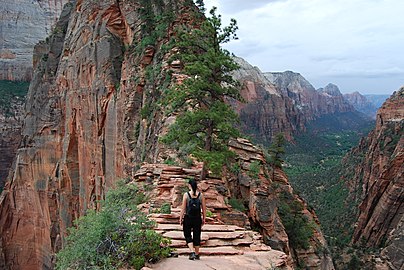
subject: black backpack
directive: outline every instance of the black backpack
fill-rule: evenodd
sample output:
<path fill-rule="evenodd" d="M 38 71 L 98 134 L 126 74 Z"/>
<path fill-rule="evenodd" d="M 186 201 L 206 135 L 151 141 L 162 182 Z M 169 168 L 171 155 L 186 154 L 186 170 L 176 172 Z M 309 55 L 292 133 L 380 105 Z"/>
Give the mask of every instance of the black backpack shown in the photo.
<path fill-rule="evenodd" d="M 200 216 L 201 212 L 201 205 L 200 194 L 201 194 L 200 191 L 198 195 L 196 198 L 192 198 L 189 192 L 187 192 L 188 196 L 187 213 L 187 215 L 192 217 L 196 217 Z"/>

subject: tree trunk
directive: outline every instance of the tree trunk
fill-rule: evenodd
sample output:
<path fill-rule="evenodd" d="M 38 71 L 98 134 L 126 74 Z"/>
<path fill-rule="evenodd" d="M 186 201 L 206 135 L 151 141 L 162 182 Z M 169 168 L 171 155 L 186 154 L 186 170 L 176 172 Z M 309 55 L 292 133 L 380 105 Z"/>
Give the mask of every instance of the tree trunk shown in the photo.
<path fill-rule="evenodd" d="M 206 152 L 210 152 L 212 149 L 213 124 L 211 120 L 209 120 L 208 126 L 206 132 L 206 137 L 204 149 Z M 206 162 L 204 161 L 203 163 L 200 180 L 204 180 L 206 177 L 208 173 L 206 166 Z"/>

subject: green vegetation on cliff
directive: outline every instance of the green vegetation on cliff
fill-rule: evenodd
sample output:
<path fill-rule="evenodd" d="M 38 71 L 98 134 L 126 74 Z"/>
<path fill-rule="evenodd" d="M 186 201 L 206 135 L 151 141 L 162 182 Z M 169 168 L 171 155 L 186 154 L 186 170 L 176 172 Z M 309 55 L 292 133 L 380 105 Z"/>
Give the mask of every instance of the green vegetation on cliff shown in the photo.
<path fill-rule="evenodd" d="M 169 255 L 170 250 L 167 240 L 153 230 L 154 223 L 146 218 L 146 216 L 137 209 L 137 205 L 145 201 L 144 193 L 140 191 L 136 185 L 118 182 L 117 188 L 109 191 L 106 196 L 105 201 L 102 201 L 102 209 L 97 212 L 93 210 L 88 210 L 86 215 L 76 220 L 75 227 L 69 228 L 69 234 L 66 239 L 64 247 L 57 255 L 57 260 L 56 269 L 121 269 L 127 267 L 138 269 L 142 268 L 146 262 L 154 262 Z"/>
<path fill-rule="evenodd" d="M 24 99 L 28 91 L 29 86 L 29 82 L 15 81 L 0 80 L 0 112 L 4 112 L 6 116 L 10 116 L 13 115 L 12 109 L 11 107 L 13 102 Z"/>
<path fill-rule="evenodd" d="M 199 27 L 184 27 L 179 29 L 175 44 L 179 52 L 172 57 L 171 61 L 180 61 L 183 66 L 183 73 L 188 76 L 183 82 L 169 89 L 165 94 L 165 102 L 168 114 L 177 113 L 176 122 L 170 126 L 169 133 L 161 140 L 175 149 L 187 149 L 187 154 L 191 154 L 199 160 L 215 173 L 219 173 L 231 154 L 227 147 L 229 139 L 239 136 L 239 131 L 235 128 L 238 117 L 232 108 L 225 101 L 226 97 L 240 100 L 238 85 L 229 73 L 239 68 L 228 51 L 219 46 L 236 38 L 237 25 L 234 19 L 229 26 L 222 28 L 221 17 L 215 13 L 215 7 L 210 12 L 210 17 L 203 21 Z M 199 1 L 200 9 L 204 11 L 203 1 Z"/>

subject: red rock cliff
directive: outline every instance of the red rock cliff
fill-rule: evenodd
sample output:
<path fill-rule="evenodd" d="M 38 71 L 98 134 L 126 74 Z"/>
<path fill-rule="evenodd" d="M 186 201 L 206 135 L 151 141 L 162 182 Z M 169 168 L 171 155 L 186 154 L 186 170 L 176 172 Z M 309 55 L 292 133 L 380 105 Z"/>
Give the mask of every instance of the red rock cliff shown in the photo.
<path fill-rule="evenodd" d="M 72 221 L 85 213 L 86 209 L 99 207 L 97 202 L 114 182 L 131 171 L 135 163 L 157 159 L 158 147 L 157 139 L 162 125 L 161 110 L 152 106 L 158 97 L 166 77 L 161 75 L 167 52 L 160 48 L 169 41 L 174 24 L 187 22 L 194 7 L 190 1 L 117 1 L 110 0 L 94 1 L 81 0 L 66 6 L 53 34 L 49 39 L 48 50 L 41 56 L 27 97 L 26 116 L 22 133 L 23 139 L 17 154 L 15 164 L 0 200 L 0 228 L 2 240 L 2 257 L 6 262 L 5 269 L 52 269 L 54 263 L 53 254 L 62 246 L 62 239 L 66 234 L 66 228 L 72 225 Z M 160 17 L 162 21 L 154 22 L 154 17 Z"/>
<path fill-rule="evenodd" d="M 369 247 L 385 247 L 384 255 L 388 260 L 392 269 L 401 269 L 404 257 L 403 238 L 403 228 L 402 223 L 404 215 L 404 135 L 404 86 L 387 100 L 379 110 L 376 119 L 376 128 L 370 132 L 367 138 L 362 139 L 358 147 L 352 150 L 351 155 L 362 156 L 362 161 L 353 166 L 353 177 L 347 180 L 353 195 L 358 193 L 359 213 L 353 237 L 353 243 L 363 244 Z"/>

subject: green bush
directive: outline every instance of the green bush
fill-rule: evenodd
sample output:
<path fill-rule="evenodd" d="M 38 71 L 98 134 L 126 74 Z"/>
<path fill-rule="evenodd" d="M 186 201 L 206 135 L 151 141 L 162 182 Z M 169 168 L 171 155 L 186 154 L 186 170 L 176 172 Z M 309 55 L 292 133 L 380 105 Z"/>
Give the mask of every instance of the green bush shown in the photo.
<path fill-rule="evenodd" d="M 244 212 L 246 209 L 241 199 L 234 198 L 230 198 L 228 202 L 232 207 L 232 208 L 242 212 Z"/>
<path fill-rule="evenodd" d="M 171 204 L 169 203 L 165 203 L 161 206 L 160 211 L 160 213 L 165 214 L 171 214 Z"/>
<path fill-rule="evenodd" d="M 102 209 L 98 212 L 89 209 L 86 215 L 76 220 L 75 227 L 69 229 L 69 233 L 65 240 L 65 244 L 63 249 L 57 253 L 56 269 L 116 269 L 124 267 L 132 267 L 139 269 L 144 266 L 145 262 L 154 262 L 169 255 L 168 241 L 158 234 L 153 229 L 154 223 L 148 219 L 144 214 L 137 210 L 137 205 L 145 201 L 145 197 L 135 185 L 127 185 L 120 181 L 116 189 L 108 191 L 105 201 L 102 202 Z"/>

